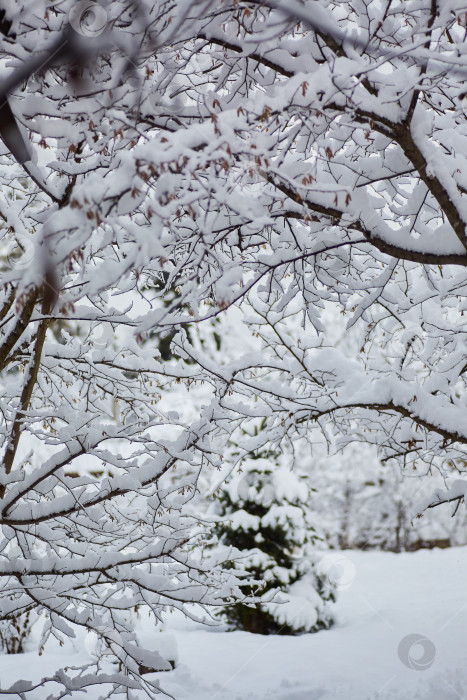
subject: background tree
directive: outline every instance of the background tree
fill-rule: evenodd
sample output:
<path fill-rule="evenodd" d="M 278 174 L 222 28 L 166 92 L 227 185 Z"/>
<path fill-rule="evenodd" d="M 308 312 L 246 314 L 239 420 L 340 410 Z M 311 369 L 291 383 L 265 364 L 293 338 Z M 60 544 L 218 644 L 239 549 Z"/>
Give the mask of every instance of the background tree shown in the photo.
<path fill-rule="evenodd" d="M 214 530 L 222 546 L 241 550 L 241 558 L 231 566 L 240 566 L 254 578 L 241 587 L 246 595 L 260 595 L 260 601 L 254 604 L 238 603 L 222 608 L 222 615 L 233 628 L 261 634 L 298 634 L 331 627 L 333 619 L 331 610 L 335 595 L 328 580 L 318 573 L 312 550 L 319 540 L 310 500 L 311 492 L 304 476 L 299 476 L 284 465 L 279 466 L 278 455 L 263 453 L 243 459 L 241 473 L 230 479 L 220 491 L 219 502 L 219 519 Z M 273 593 L 282 593 L 281 602 L 270 602 Z"/>
<path fill-rule="evenodd" d="M 439 474 L 427 475 L 411 471 L 402 473 L 398 465 L 391 462 L 382 464 L 374 450 L 359 445 L 348 448 L 343 455 L 310 459 L 301 459 L 308 476 L 318 492 L 317 507 L 323 532 L 327 543 L 330 547 L 340 549 L 380 549 L 398 552 L 433 546 L 449 546 L 450 542 L 464 543 L 467 535 L 464 524 L 458 517 L 454 520 L 444 517 L 442 513 L 424 520 L 413 520 L 413 504 L 430 494 L 437 488 L 444 488 L 444 483 Z"/>

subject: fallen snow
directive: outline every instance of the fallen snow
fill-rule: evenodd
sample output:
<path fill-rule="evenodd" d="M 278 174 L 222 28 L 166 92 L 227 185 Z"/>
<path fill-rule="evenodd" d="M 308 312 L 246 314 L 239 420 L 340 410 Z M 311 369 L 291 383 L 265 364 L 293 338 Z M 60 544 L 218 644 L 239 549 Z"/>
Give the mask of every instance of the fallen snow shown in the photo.
<path fill-rule="evenodd" d="M 467 607 L 465 584 L 467 577 L 467 546 L 449 549 L 397 554 L 382 552 L 343 551 L 340 555 L 352 561 L 355 577 L 340 591 L 336 611 L 337 623 L 331 630 L 297 637 L 255 635 L 243 632 L 226 632 L 224 627 L 208 629 L 175 615 L 168 616 L 166 625 L 172 645 L 175 636 L 179 660 L 176 670 L 158 674 L 163 688 L 180 700 L 456 700 L 466 697 Z M 52 673 L 58 665 L 73 665 L 90 659 L 95 641 L 79 632 L 62 649 L 50 642 L 41 658 L 34 650 L 18 656 L 0 656 L 0 686 L 4 687 L 24 678 L 33 680 Z M 415 670 L 402 662 L 397 652 L 402 640 L 415 633 L 428 640 L 428 658 L 424 660 L 425 670 Z M 145 641 L 156 649 L 157 634 L 143 618 L 137 624 Z M 415 645 L 409 651 L 414 666 L 422 655 L 422 647 Z M 86 696 L 89 700 L 96 700 L 100 694 L 93 688 Z M 433 660 L 430 649 L 436 654 Z"/>

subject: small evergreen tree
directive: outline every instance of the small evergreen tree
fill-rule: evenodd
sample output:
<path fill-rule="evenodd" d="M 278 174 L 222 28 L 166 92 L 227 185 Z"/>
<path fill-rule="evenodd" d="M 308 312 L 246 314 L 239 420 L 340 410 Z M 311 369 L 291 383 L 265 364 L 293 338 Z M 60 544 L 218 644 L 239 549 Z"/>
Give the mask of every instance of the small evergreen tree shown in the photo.
<path fill-rule="evenodd" d="M 246 570 L 252 577 L 242 586 L 246 596 L 259 595 L 261 600 L 255 604 L 238 603 L 221 609 L 220 614 L 234 628 L 261 634 L 299 634 L 331 627 L 332 621 L 330 605 L 334 600 L 334 593 L 329 582 L 319 575 L 310 549 L 319 538 L 313 523 L 310 507 L 310 489 L 303 478 L 284 466 L 278 466 L 271 457 L 248 457 L 243 464 L 243 471 L 223 486 L 219 498 L 221 516 L 214 528 L 221 544 L 241 550 L 241 559 L 233 561 L 230 566 Z M 274 592 L 281 592 L 283 596 L 274 596 Z"/>

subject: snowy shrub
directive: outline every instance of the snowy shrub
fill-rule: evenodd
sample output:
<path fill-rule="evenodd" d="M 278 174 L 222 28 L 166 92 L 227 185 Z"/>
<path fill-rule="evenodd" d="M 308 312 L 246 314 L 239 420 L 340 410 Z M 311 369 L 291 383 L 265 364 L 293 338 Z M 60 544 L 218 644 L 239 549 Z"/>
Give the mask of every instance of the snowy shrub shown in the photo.
<path fill-rule="evenodd" d="M 157 652 L 163 660 L 167 662 L 169 668 L 174 669 L 178 663 L 179 655 L 177 643 L 175 636 L 167 631 L 158 630 L 147 639 L 146 645 L 148 649 Z M 151 672 L 152 669 L 144 667 L 140 667 L 141 673 Z"/>
<path fill-rule="evenodd" d="M 278 466 L 272 458 L 246 458 L 242 464 L 242 472 L 229 481 L 222 490 L 219 500 L 221 517 L 215 527 L 222 546 L 230 546 L 241 550 L 241 559 L 231 565 L 246 570 L 253 578 L 241 587 L 246 595 L 257 594 L 260 600 L 254 604 L 239 603 L 222 608 L 222 615 L 232 627 L 262 634 L 298 634 L 330 627 L 332 623 L 331 604 L 335 597 L 329 583 L 318 575 L 310 550 L 318 539 L 309 504 L 310 490 L 304 479 L 285 466 Z"/>
<path fill-rule="evenodd" d="M 5 619 L 0 620 L 0 649 L 7 654 L 16 654 L 23 653 L 26 649 L 26 645 L 31 632 L 34 620 L 30 612 L 28 611 L 22 614 L 17 614 Z"/>

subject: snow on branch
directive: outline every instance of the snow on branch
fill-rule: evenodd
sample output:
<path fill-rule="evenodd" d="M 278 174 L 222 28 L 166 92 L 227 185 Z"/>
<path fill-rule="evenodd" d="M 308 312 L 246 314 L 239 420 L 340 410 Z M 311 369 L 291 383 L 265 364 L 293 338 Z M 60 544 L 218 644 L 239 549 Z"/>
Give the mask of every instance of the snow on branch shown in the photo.
<path fill-rule="evenodd" d="M 452 517 L 455 516 L 460 505 L 465 502 L 465 496 L 467 492 L 467 480 L 457 479 L 459 480 L 454 481 L 449 488 L 443 491 L 439 489 L 437 490 L 430 496 L 417 503 L 413 511 L 412 518 L 419 518 L 423 516 L 424 512 L 428 509 L 434 508 L 449 503 L 456 503 L 455 508 L 452 513 Z"/>
<path fill-rule="evenodd" d="M 0 111 L 0 613 L 6 620 L 31 610 L 43 623 L 43 645 L 53 636 L 62 641 L 82 629 L 95 632 L 122 671 L 108 675 L 101 669 L 74 669 L 43 680 L 56 696 L 101 681 L 110 695 L 128 688 L 160 693 L 139 672 L 151 665 L 128 618 L 130 611 L 145 607 L 158 627 L 172 608 L 210 624 L 212 606 L 230 606 L 241 597 L 241 572 L 210 552 L 211 523 L 204 498 L 224 475 L 224 458 L 237 446 L 228 469 L 239 467 L 246 454 L 294 452 L 295 441 L 324 441 L 334 451 L 358 441 L 377 446 L 382 460 L 397 460 L 403 467 L 465 471 L 467 372 L 465 353 L 467 337 L 467 142 L 465 92 L 465 15 L 455 2 L 389 3 L 157 0 L 40 4 L 17 0 L 0 15 L 0 49 L 5 72 Z M 465 498 L 455 487 L 437 495 L 419 511 Z M 32 699 L 38 687 L 22 681 L 5 692 Z"/>

